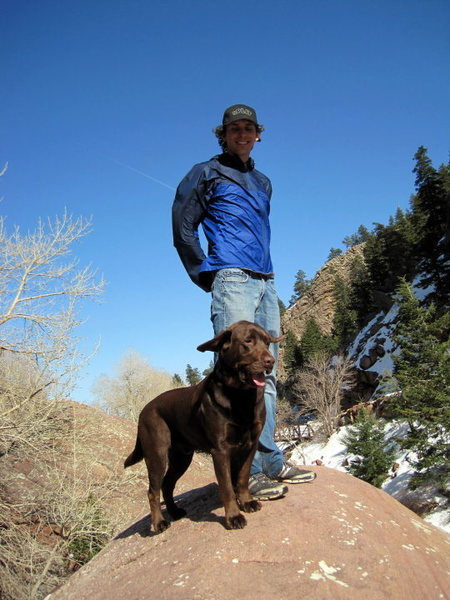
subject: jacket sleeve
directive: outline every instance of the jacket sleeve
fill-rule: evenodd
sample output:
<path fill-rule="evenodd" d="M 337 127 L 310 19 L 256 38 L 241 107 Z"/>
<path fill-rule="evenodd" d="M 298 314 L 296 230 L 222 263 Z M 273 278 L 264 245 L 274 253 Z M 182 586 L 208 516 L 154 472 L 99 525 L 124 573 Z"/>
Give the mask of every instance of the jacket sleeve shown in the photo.
<path fill-rule="evenodd" d="M 188 274 L 194 283 L 206 291 L 210 291 L 211 287 L 210 277 L 199 273 L 200 267 L 206 257 L 201 246 L 198 233 L 198 227 L 204 216 L 208 201 L 208 186 L 205 164 L 194 167 L 179 184 L 173 204 L 172 213 L 173 243 Z"/>

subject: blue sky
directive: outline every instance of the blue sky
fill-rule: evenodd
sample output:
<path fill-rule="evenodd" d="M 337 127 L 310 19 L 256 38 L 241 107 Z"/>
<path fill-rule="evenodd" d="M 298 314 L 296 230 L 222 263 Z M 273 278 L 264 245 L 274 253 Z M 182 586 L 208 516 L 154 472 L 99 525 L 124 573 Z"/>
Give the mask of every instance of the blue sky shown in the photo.
<path fill-rule="evenodd" d="M 34 228 L 38 219 L 69 213 L 93 218 L 93 232 L 74 249 L 82 264 L 92 263 L 109 282 L 101 304 L 88 304 L 83 311 L 87 321 L 79 332 L 88 347 L 100 340 L 100 349 L 83 374 L 74 398 L 89 402 L 91 385 L 102 372 L 113 376 L 115 365 L 130 348 L 140 352 L 154 367 L 183 374 L 187 362 L 203 370 L 212 358 L 196 351 L 197 345 L 213 336 L 209 315 L 210 296 L 191 284 L 172 245 L 170 214 L 175 187 L 191 166 L 218 153 L 217 143 L 211 131 L 227 106 L 240 102 L 254 106 L 266 129 L 253 154 L 258 168 L 271 178 L 274 190 L 272 202 L 272 253 L 279 296 L 287 304 L 299 268 L 311 279 L 326 260 L 331 247 L 342 247 L 342 238 L 355 232 L 360 224 L 385 223 L 398 207 L 407 208 L 414 189 L 413 156 L 420 144 L 426 146 L 435 166 L 448 161 L 450 89 L 450 5 L 447 0 L 314 0 L 258 0 L 211 2 L 200 0 L 78 0 L 3 0 L 1 4 L 0 45 L 2 90 L 0 96 L 0 166 L 9 161 L 8 173 L 0 179 L 1 208 L 9 226 L 18 225 L 25 231 Z"/>

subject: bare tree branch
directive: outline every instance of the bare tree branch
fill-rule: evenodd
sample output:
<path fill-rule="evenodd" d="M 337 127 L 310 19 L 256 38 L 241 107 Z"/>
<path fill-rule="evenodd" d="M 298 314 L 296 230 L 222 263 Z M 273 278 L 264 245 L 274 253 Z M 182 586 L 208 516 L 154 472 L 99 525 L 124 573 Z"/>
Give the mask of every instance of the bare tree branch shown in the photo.
<path fill-rule="evenodd" d="M 346 387 L 351 381 L 353 376 L 352 363 L 342 356 L 331 357 L 320 353 L 312 356 L 308 361 L 305 368 L 300 370 L 293 388 L 302 411 L 306 413 L 316 413 L 321 422 L 325 436 L 330 437 L 336 430 L 341 409 L 341 403 Z"/>

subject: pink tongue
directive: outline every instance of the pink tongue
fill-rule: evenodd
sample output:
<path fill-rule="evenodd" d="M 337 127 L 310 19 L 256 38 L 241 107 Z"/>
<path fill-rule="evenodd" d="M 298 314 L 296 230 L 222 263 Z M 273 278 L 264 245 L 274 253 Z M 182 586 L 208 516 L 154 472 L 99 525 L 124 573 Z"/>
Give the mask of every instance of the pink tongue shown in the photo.
<path fill-rule="evenodd" d="M 264 386 L 266 382 L 265 380 L 265 376 L 262 374 L 254 377 L 253 378 L 253 382 L 254 382 L 256 386 Z"/>

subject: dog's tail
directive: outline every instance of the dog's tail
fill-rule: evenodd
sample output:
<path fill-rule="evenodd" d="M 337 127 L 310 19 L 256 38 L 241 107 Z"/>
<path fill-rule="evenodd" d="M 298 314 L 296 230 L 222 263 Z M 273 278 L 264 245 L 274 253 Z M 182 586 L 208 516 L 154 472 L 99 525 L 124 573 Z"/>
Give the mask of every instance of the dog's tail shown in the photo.
<path fill-rule="evenodd" d="M 124 468 L 126 468 L 133 465 L 137 463 L 143 459 L 143 454 L 142 447 L 140 442 L 139 437 L 137 437 L 135 447 L 133 451 L 127 458 L 124 463 Z"/>

